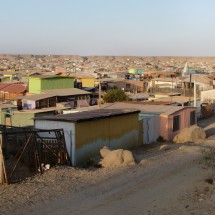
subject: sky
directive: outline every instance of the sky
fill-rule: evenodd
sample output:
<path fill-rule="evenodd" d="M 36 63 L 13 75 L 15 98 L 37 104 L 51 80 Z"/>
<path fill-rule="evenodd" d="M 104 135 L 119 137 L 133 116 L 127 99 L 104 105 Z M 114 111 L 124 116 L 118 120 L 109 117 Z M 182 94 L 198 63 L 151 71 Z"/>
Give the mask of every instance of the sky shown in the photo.
<path fill-rule="evenodd" d="M 215 1 L 213 0 L 0 0 L 0 54 L 46 54 L 79 55 L 84 56 L 95 55 L 118 56 L 215 56 Z"/>

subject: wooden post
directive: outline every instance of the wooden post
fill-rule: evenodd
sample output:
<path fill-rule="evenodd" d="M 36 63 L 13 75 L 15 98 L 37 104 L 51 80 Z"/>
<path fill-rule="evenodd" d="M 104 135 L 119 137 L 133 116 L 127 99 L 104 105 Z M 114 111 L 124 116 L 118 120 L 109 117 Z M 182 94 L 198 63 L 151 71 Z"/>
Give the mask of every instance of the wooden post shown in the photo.
<path fill-rule="evenodd" d="M 7 183 L 8 183 L 8 179 L 5 165 L 4 158 L 2 150 L 2 145 L 0 142 L 0 184 Z"/>

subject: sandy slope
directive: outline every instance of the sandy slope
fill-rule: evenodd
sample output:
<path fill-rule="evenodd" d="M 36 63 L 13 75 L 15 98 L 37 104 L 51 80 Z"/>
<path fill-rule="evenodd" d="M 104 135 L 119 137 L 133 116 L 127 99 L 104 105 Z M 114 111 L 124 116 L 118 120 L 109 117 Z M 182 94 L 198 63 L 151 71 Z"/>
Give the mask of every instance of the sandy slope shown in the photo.
<path fill-rule="evenodd" d="M 37 204 L 32 203 L 30 208 L 28 204 L 24 204 L 24 210 L 16 210 L 17 214 L 30 214 L 34 215 L 38 214 L 53 214 L 57 215 L 78 214 L 171 214 L 213 214 L 212 212 L 215 208 L 213 204 L 214 200 L 214 190 L 215 186 L 209 184 L 204 181 L 209 176 L 209 171 L 204 168 L 200 163 L 202 156 L 199 146 L 184 146 L 180 147 L 172 145 L 172 149 L 160 151 L 158 149 L 148 150 L 150 156 L 144 152 L 138 154 L 138 159 L 144 159 L 140 165 L 116 169 L 94 170 L 90 177 L 80 183 L 76 183 L 76 189 L 71 189 L 73 185 L 72 181 L 67 180 L 62 183 L 58 181 L 64 193 L 61 197 L 55 188 L 49 187 L 49 191 L 46 190 L 50 195 L 51 200 L 47 200 L 43 203 L 36 200 Z M 80 178 L 80 182 L 83 180 L 82 176 L 87 176 L 83 174 Z M 40 195 L 43 200 L 43 192 Z"/>

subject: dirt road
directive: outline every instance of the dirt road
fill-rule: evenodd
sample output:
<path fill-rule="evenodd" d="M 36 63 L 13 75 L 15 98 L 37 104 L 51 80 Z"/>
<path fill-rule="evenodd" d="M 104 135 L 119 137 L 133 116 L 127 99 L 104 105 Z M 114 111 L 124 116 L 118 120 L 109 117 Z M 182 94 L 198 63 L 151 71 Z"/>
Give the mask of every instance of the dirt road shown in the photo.
<path fill-rule="evenodd" d="M 159 214 L 189 214 L 193 211 L 197 214 L 197 209 L 202 200 L 196 199 L 189 196 L 201 187 L 207 186 L 204 180 L 208 175 L 208 171 L 202 168 L 199 162 L 201 158 L 201 153 L 198 146 L 182 146 L 182 147 L 143 161 L 141 165 L 125 168 L 120 175 L 114 176 L 95 185 L 90 186 L 75 193 L 67 194 L 65 196 L 35 207 L 29 211 L 29 210 L 24 214 L 35 215 L 46 214 L 61 215 L 92 214 L 96 215 L 105 214 Z M 208 189 L 214 189 L 212 186 Z"/>

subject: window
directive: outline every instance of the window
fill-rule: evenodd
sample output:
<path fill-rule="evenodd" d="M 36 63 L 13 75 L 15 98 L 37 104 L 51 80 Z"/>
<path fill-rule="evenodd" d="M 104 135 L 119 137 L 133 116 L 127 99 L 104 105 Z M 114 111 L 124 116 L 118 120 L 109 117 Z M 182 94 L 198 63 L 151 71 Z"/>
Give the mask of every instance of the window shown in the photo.
<path fill-rule="evenodd" d="M 190 125 L 194 125 L 196 120 L 196 116 L 195 111 L 191 111 L 193 112 L 190 112 Z"/>
<path fill-rule="evenodd" d="M 131 85 L 130 84 L 126 84 L 126 88 L 130 88 Z"/>
<path fill-rule="evenodd" d="M 174 116 L 173 119 L 173 131 L 178 131 L 180 128 L 180 115 L 176 115 L 178 116 Z"/>

